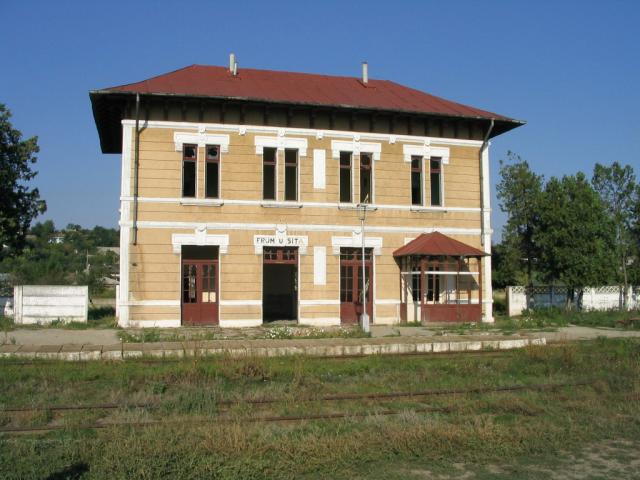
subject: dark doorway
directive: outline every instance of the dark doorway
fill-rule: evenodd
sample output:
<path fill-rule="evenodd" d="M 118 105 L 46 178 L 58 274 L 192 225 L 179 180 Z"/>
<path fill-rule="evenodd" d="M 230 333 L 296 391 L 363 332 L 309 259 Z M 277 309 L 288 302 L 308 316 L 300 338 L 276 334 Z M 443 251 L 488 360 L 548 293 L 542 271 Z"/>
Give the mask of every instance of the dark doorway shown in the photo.
<path fill-rule="evenodd" d="M 263 322 L 269 322 L 283 320 L 297 320 L 297 306 L 298 302 L 297 293 L 297 248 L 285 247 L 263 247 Z"/>
<path fill-rule="evenodd" d="M 219 302 L 218 293 L 219 278 L 218 247 L 200 246 L 182 246 L 182 255 L 181 294 L 182 325 L 218 325 L 218 306 Z"/>

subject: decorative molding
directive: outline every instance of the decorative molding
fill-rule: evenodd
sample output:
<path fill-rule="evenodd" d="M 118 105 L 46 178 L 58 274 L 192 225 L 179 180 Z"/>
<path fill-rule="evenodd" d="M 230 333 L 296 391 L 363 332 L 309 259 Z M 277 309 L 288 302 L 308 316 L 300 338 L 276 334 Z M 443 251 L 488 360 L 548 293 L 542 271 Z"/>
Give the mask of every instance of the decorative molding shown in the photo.
<path fill-rule="evenodd" d="M 326 285 L 326 247 L 322 246 L 314 246 L 313 252 L 314 268 L 314 285 Z"/>
<path fill-rule="evenodd" d="M 476 236 L 480 234 L 480 228 L 462 228 L 418 227 L 400 227 L 378 226 L 367 226 L 365 231 L 376 233 L 400 233 L 411 234 L 430 233 L 437 231 L 447 235 L 472 235 Z M 208 230 L 236 230 L 240 231 L 255 230 L 262 230 L 267 231 L 274 230 L 278 224 L 268 223 L 245 223 L 207 222 L 205 225 Z M 359 230 L 360 225 L 338 225 L 316 224 L 287 224 L 288 228 L 298 231 L 331 232 L 336 232 L 351 233 L 356 230 Z M 192 222 L 146 221 L 138 221 L 138 227 L 151 229 L 155 228 L 178 229 L 183 229 L 187 230 L 197 228 L 203 224 Z M 120 222 L 120 227 L 130 227 L 132 222 Z"/>
<path fill-rule="evenodd" d="M 358 233 L 353 233 L 351 237 L 343 236 L 331 236 L 331 242 L 334 255 L 340 255 L 340 248 L 362 248 L 362 235 Z M 382 252 L 383 241 L 382 237 L 375 237 L 365 236 L 365 248 L 373 248 L 373 254 L 379 256 Z"/>
<path fill-rule="evenodd" d="M 437 157 L 441 158 L 442 164 L 449 164 L 450 150 L 449 148 L 445 147 L 431 147 L 430 157 Z"/>
<path fill-rule="evenodd" d="M 411 157 L 414 156 L 426 157 L 430 157 L 430 141 L 426 140 L 422 145 L 418 145 L 408 144 L 403 145 L 403 153 L 405 162 L 411 162 Z"/>
<path fill-rule="evenodd" d="M 404 162 L 411 162 L 411 156 L 419 156 L 424 158 L 439 157 L 443 164 L 449 164 L 450 150 L 448 147 L 441 147 L 431 146 L 429 140 L 425 140 L 422 145 L 407 144 L 403 145 Z"/>
<path fill-rule="evenodd" d="M 326 151 L 323 149 L 313 149 L 313 189 L 319 189 L 324 190 L 326 187 Z"/>
<path fill-rule="evenodd" d="M 218 246 L 219 248 L 220 254 L 226 254 L 229 243 L 229 236 L 225 234 L 207 234 L 207 228 L 204 224 L 196 226 L 193 234 L 172 234 L 173 253 L 177 254 L 181 253 L 181 247 L 184 245 L 209 246 Z"/>
<path fill-rule="evenodd" d="M 174 132 L 174 138 L 175 150 L 178 151 L 182 150 L 184 144 L 197 144 L 199 148 L 208 145 L 220 145 L 222 152 L 228 152 L 230 138 L 228 134 L 209 134 L 201 132 L 199 128 L 198 133 L 180 132 Z"/>
<path fill-rule="evenodd" d="M 341 151 L 351 152 L 358 156 L 361 152 L 372 153 L 374 160 L 380 160 L 381 154 L 381 144 L 379 143 L 361 142 L 358 134 L 354 134 L 353 140 L 332 140 L 331 143 L 332 155 L 334 159 L 338 159 Z"/>
<path fill-rule="evenodd" d="M 280 151 L 282 151 L 287 148 L 298 149 L 300 157 L 307 157 L 307 145 L 308 143 L 306 138 L 297 138 L 284 136 L 284 129 L 278 129 L 278 137 L 255 136 L 254 139 L 256 150 L 256 154 L 262 155 L 264 147 L 270 147 L 275 148 Z"/>
<path fill-rule="evenodd" d="M 280 208 L 336 208 L 357 210 L 357 205 L 353 203 L 325 202 L 303 202 L 281 201 L 250 200 L 210 199 L 186 199 L 178 197 L 138 197 L 138 202 L 143 203 L 162 203 L 211 206 L 230 205 L 257 206 Z M 398 210 L 420 212 L 465 212 L 469 213 L 482 211 L 479 207 L 462 207 L 422 206 L 383 204 L 378 204 L 372 203 L 371 208 L 378 210 Z M 129 196 L 122 196 L 120 201 L 133 201 L 133 197 Z M 488 208 L 484 211 L 490 211 Z"/>
<path fill-rule="evenodd" d="M 456 139 L 451 138 L 375 133 L 358 133 L 350 131 L 297 128 L 290 127 L 286 128 L 277 127 L 231 124 L 182 122 L 177 122 L 154 120 L 141 122 L 141 128 L 192 129 L 196 131 L 200 129 L 236 133 L 240 128 L 244 128 L 246 133 L 257 133 L 277 135 L 279 131 L 284 131 L 286 135 L 300 135 L 311 136 L 321 140 L 323 137 L 353 140 L 356 135 L 362 140 L 383 141 L 393 144 L 397 142 L 408 143 L 422 143 L 426 140 L 448 146 L 470 146 L 479 147 L 484 143 L 480 140 Z M 124 125 L 134 125 L 136 120 L 125 119 L 120 122 Z"/>

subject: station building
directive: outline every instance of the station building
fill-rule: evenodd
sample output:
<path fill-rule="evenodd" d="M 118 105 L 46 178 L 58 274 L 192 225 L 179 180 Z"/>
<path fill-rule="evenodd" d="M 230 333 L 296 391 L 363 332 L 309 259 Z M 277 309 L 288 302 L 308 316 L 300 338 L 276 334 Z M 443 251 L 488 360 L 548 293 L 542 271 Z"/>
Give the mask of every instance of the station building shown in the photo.
<path fill-rule="evenodd" d="M 169 327 L 185 325 L 255 326 L 278 319 L 311 325 L 355 324 L 365 307 L 374 325 L 407 322 L 492 321 L 489 140 L 523 124 L 505 116 L 456 103 L 390 81 L 369 79 L 366 63 L 360 78 L 238 68 L 232 56 L 229 67 L 195 65 L 135 83 L 89 92 L 102 151 L 121 155 L 119 325 Z"/>

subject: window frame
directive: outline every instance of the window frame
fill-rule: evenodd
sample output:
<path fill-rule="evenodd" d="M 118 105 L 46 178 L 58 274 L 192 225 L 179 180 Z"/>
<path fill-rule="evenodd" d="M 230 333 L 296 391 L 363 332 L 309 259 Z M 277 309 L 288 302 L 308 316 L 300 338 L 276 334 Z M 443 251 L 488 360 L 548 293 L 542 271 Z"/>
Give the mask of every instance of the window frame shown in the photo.
<path fill-rule="evenodd" d="M 362 170 L 369 170 L 369 201 L 365 204 L 369 205 L 374 204 L 375 199 L 374 188 L 375 183 L 374 180 L 374 160 L 373 153 L 369 152 L 361 152 L 359 160 L 359 191 L 359 197 L 360 203 L 364 203 L 364 200 L 362 198 Z M 368 166 L 363 167 L 362 160 L 363 156 L 368 157 L 369 161 Z"/>
<path fill-rule="evenodd" d="M 275 202 L 278 198 L 278 149 L 275 147 L 263 147 L 262 160 L 261 164 L 262 172 L 262 201 Z M 273 184 L 273 198 L 265 198 L 265 165 L 273 166 L 274 173 Z M 265 154 L 266 150 L 272 150 L 274 153 L 274 158 L 273 162 L 266 163 Z"/>
<path fill-rule="evenodd" d="M 354 155 L 352 151 L 342 150 L 339 152 L 338 165 L 338 187 L 339 203 L 344 204 L 353 204 L 354 190 L 353 159 Z M 349 173 L 349 201 L 342 201 L 342 170 L 347 168 L 342 165 L 342 157 L 343 153 L 349 155 L 349 163 L 348 167 Z"/>
<path fill-rule="evenodd" d="M 420 207 L 425 205 L 425 186 L 426 180 L 425 178 L 423 164 L 424 166 L 424 157 L 417 155 L 412 155 L 410 165 L 410 197 L 411 206 L 416 206 Z M 420 176 L 419 180 L 420 190 L 420 199 L 419 203 L 414 203 L 413 194 L 413 177 L 414 173 L 418 173 Z M 419 163 L 419 167 L 415 168 L 413 164 L 416 159 Z"/>
<path fill-rule="evenodd" d="M 299 149 L 295 148 L 284 148 L 284 179 L 283 186 L 284 188 L 283 201 L 290 202 L 300 202 L 300 187 L 299 183 L 300 173 L 300 154 Z M 295 162 L 293 166 L 295 169 L 295 198 L 291 199 L 287 199 L 287 169 L 291 168 L 291 164 L 287 163 L 287 152 L 290 151 L 295 152 Z"/>
<path fill-rule="evenodd" d="M 443 172 L 443 162 L 441 157 L 429 157 L 429 206 L 435 206 L 440 207 L 444 206 L 444 195 Z M 434 203 L 433 198 L 433 184 L 432 177 L 434 174 L 438 174 L 438 187 L 439 199 L 438 203 Z M 434 162 L 438 164 L 437 168 L 432 167 Z"/>
<path fill-rule="evenodd" d="M 198 198 L 198 151 L 199 149 L 197 144 L 183 144 L 182 152 L 181 179 L 181 198 L 192 199 Z M 194 164 L 194 194 L 189 196 L 185 195 L 185 162 L 189 162 Z M 196 155 L 192 158 L 186 158 L 186 152 L 187 148 L 193 148 Z"/>
<path fill-rule="evenodd" d="M 204 189 L 204 198 L 208 199 L 217 200 L 221 199 L 221 188 L 222 184 L 221 179 L 221 145 L 217 144 L 205 144 L 204 173 L 204 178 L 205 182 Z M 207 172 L 209 163 L 213 163 L 217 164 L 218 173 L 217 176 L 217 197 L 208 196 L 208 177 Z M 210 147 L 216 147 L 218 152 L 216 159 L 210 159 L 208 151 Z"/>

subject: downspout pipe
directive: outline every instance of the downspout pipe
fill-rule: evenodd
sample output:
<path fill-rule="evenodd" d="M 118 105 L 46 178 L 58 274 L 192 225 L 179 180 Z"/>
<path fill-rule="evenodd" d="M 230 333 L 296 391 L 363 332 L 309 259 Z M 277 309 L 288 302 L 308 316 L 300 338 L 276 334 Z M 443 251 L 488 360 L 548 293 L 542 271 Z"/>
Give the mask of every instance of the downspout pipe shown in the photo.
<path fill-rule="evenodd" d="M 139 165 L 139 139 L 140 133 L 139 124 L 140 102 L 140 94 L 136 92 L 135 122 L 135 134 L 134 157 L 134 168 L 133 191 L 133 222 L 132 226 L 133 236 L 133 245 L 137 245 L 138 229 L 137 221 L 138 219 L 138 187 Z"/>
<path fill-rule="evenodd" d="M 485 195 L 484 181 L 483 154 L 488 145 L 490 136 L 494 127 L 495 122 L 493 118 L 491 118 L 489 127 L 484 137 L 483 142 L 479 151 L 479 166 L 480 188 L 480 197 L 481 219 L 481 245 L 484 246 L 485 242 L 485 233 L 486 229 L 485 220 L 485 204 L 484 193 Z"/>

